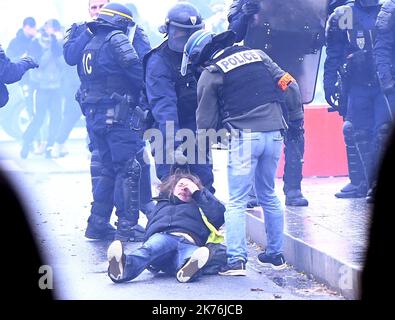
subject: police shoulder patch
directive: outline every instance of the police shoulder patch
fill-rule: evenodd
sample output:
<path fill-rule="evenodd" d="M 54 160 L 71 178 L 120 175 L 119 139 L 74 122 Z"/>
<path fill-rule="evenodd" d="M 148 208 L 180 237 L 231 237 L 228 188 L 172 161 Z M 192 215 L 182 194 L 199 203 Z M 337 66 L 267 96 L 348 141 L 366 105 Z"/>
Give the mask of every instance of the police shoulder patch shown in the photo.
<path fill-rule="evenodd" d="M 217 66 L 215 65 L 210 65 L 204 68 L 211 73 L 217 72 L 219 70 Z"/>
<path fill-rule="evenodd" d="M 238 52 L 227 57 L 215 63 L 224 73 L 227 73 L 239 67 L 249 64 L 259 62 L 263 62 L 263 60 L 261 56 L 257 51 L 258 50 L 248 50 L 244 51 Z"/>

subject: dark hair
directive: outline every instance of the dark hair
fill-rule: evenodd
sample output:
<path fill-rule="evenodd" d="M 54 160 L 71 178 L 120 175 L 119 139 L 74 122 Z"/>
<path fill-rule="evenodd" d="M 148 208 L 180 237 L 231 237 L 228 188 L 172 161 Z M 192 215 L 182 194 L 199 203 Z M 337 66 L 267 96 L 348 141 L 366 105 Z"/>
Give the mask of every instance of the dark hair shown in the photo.
<path fill-rule="evenodd" d="M 60 22 L 56 19 L 51 19 L 45 22 L 47 23 L 44 24 L 51 26 L 55 31 L 59 31 L 61 30 L 61 26 Z"/>
<path fill-rule="evenodd" d="M 199 189 L 203 189 L 203 185 L 198 177 L 188 173 L 177 171 L 164 180 L 161 184 L 159 190 L 162 197 L 170 198 L 172 196 L 175 186 L 177 185 L 178 181 L 184 178 L 190 180 L 197 185 Z"/>
<path fill-rule="evenodd" d="M 36 26 L 36 22 L 34 18 L 32 17 L 26 17 L 23 21 L 23 27 L 28 26 L 32 28 Z"/>

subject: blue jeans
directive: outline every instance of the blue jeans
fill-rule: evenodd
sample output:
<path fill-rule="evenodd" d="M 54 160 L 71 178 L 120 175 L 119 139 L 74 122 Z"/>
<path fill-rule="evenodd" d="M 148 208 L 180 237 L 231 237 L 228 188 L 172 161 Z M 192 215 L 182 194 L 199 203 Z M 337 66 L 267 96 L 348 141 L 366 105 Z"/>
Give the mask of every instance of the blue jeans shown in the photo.
<path fill-rule="evenodd" d="M 142 246 L 131 254 L 126 256 L 123 278 L 124 281 L 129 281 L 135 278 L 143 272 L 150 265 L 156 269 L 158 269 L 174 276 L 178 271 L 191 256 L 194 251 L 200 247 L 198 247 L 182 237 L 163 233 L 156 233 L 149 238 Z"/>
<path fill-rule="evenodd" d="M 228 168 L 229 202 L 225 215 L 226 237 L 228 263 L 232 263 L 238 260 L 247 260 L 246 221 L 245 213 L 247 206 L 248 198 L 248 194 L 254 183 L 259 205 L 263 207 L 267 239 L 266 253 L 270 255 L 274 255 L 282 252 L 284 220 L 284 213 L 280 202 L 275 192 L 275 177 L 282 149 L 283 139 L 280 131 L 272 131 L 270 132 L 254 132 L 250 133 L 242 132 L 239 137 L 232 137 L 228 153 Z"/>

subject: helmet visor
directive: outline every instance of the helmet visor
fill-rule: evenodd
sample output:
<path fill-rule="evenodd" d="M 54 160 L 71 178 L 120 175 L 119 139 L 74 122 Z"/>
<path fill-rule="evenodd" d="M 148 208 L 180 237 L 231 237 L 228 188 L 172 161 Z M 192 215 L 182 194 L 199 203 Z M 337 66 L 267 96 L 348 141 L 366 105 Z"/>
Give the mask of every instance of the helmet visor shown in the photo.
<path fill-rule="evenodd" d="M 169 25 L 168 36 L 168 40 L 169 48 L 174 51 L 182 53 L 185 45 L 192 34 L 203 27 L 197 26 L 193 28 L 182 28 L 171 24 Z"/>
<path fill-rule="evenodd" d="M 182 76 L 185 76 L 187 74 L 187 70 L 189 62 L 189 54 L 187 50 L 186 45 L 185 45 L 184 49 L 182 62 L 181 66 L 181 70 L 180 71 Z"/>

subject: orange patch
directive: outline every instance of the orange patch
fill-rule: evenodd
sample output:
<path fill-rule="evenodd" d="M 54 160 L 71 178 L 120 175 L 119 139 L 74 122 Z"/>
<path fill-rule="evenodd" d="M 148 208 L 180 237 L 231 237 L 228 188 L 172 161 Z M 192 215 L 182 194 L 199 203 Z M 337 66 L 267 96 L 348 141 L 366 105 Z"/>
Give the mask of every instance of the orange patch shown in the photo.
<path fill-rule="evenodd" d="M 296 82 L 296 81 L 289 73 L 285 73 L 280 79 L 278 82 L 278 85 L 282 91 L 286 91 L 286 90 L 291 83 Z"/>

